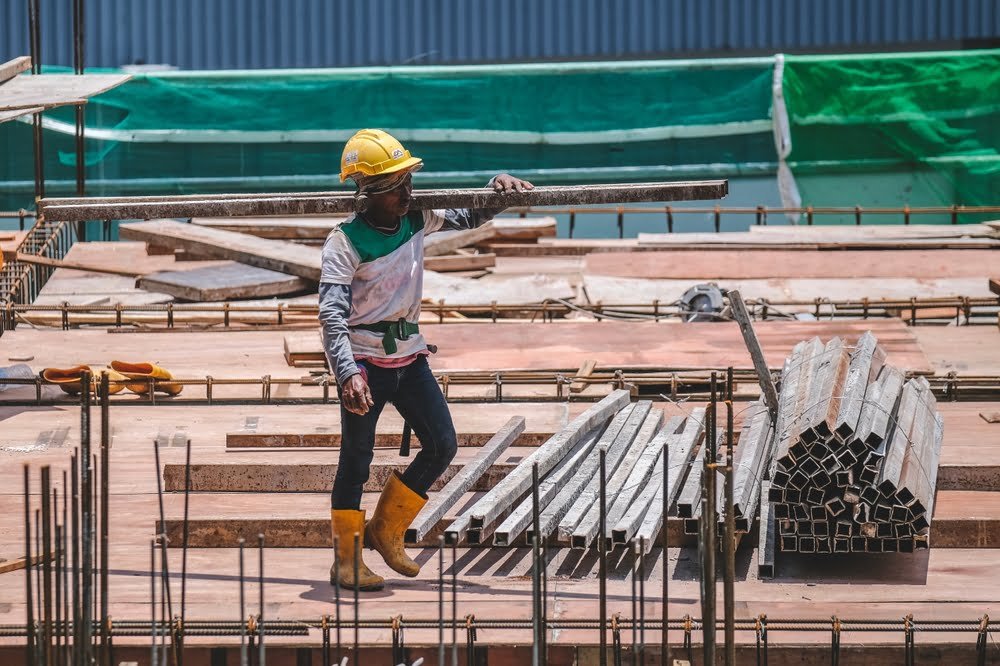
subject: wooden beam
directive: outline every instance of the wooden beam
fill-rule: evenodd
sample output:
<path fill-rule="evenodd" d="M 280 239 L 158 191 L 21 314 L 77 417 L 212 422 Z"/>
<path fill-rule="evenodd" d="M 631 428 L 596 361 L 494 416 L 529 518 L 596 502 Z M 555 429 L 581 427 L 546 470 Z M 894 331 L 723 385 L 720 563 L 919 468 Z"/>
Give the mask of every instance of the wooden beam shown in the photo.
<path fill-rule="evenodd" d="M 474 271 L 494 267 L 496 263 L 496 255 L 489 253 L 484 254 L 452 255 L 425 257 L 423 265 L 426 270 L 442 272 Z"/>
<path fill-rule="evenodd" d="M 82 75 L 64 74 L 41 74 L 43 75 L 15 77 L 4 84 L 0 90 L 0 111 L 11 111 L 29 109 L 38 107 L 51 108 L 59 106 L 84 104 L 88 98 L 99 94 L 120 85 L 131 78 L 131 74 L 86 74 Z M 106 218 L 87 218 L 91 219 L 108 219 Z"/>
<path fill-rule="evenodd" d="M 321 270 L 321 249 L 284 241 L 264 239 L 236 232 L 226 231 L 168 220 L 159 220 L 120 225 L 120 237 L 124 240 L 133 240 L 193 252 L 208 257 L 231 260 L 257 267 L 297 276 L 313 282 L 319 282 Z"/>
<path fill-rule="evenodd" d="M 466 230 L 439 231 L 426 236 L 424 242 L 424 249 L 425 257 L 435 257 L 452 254 L 459 249 L 478 244 L 493 238 L 495 234 L 493 223 L 488 222 L 478 227 Z M 429 268 L 425 263 L 425 268 Z"/>
<path fill-rule="evenodd" d="M 777 393 L 773 379 L 770 374 L 763 351 L 754 331 L 752 322 L 739 290 L 728 291 L 728 296 L 733 317 L 738 323 L 746 345 L 756 370 L 762 393 L 762 398 L 770 413 L 772 422 L 776 421 L 778 410 L 778 402 Z"/>
<path fill-rule="evenodd" d="M 43 198 L 38 203 L 38 210 L 50 221 L 82 221 L 92 219 L 132 219 L 259 216 L 326 215 L 355 212 L 358 203 L 353 194 L 340 192 L 250 194 L 190 195 L 149 197 Z M 545 206 L 679 201 L 719 199 L 728 195 L 728 180 L 707 180 L 703 181 L 555 186 L 543 186 L 522 192 L 500 193 L 488 188 L 414 191 L 410 208 L 414 210 L 460 208 L 503 210 L 515 206 Z"/>
<path fill-rule="evenodd" d="M 989 288 L 991 292 L 995 294 L 1000 295 L 1000 278 L 990 278 L 989 281 Z"/>
<path fill-rule="evenodd" d="M 580 393 L 586 389 L 589 385 L 584 380 L 590 377 L 594 372 L 597 366 L 597 361 L 592 359 L 587 359 L 580 367 L 575 376 L 573 381 L 570 386 L 570 393 Z"/>
<path fill-rule="evenodd" d="M 130 277 L 137 277 L 144 274 L 133 270 L 114 268 L 103 265 L 83 263 L 56 259 L 44 256 L 31 255 L 10 250 L 3 250 L 3 258 L 8 261 L 16 261 L 29 264 L 83 271 Z"/>
<path fill-rule="evenodd" d="M 429 500 L 405 534 L 407 543 L 415 543 L 421 541 L 438 523 L 449 509 L 457 503 L 461 497 L 475 482 L 519 436 L 525 430 L 525 419 L 521 416 L 515 416 L 499 429 L 494 437 L 484 445 L 475 458 L 465 465 L 460 472 Z"/>
<path fill-rule="evenodd" d="M 150 291 L 169 294 L 179 299 L 198 302 L 210 302 L 237 299 L 261 298 L 287 295 L 310 288 L 312 283 L 301 278 L 236 262 L 182 271 L 163 271 L 143 276 L 137 282 L 137 287 Z"/>
<path fill-rule="evenodd" d="M 21 56 L 0 64 L 0 83 L 6 82 L 21 73 L 31 68 L 31 60 L 30 56 Z"/>

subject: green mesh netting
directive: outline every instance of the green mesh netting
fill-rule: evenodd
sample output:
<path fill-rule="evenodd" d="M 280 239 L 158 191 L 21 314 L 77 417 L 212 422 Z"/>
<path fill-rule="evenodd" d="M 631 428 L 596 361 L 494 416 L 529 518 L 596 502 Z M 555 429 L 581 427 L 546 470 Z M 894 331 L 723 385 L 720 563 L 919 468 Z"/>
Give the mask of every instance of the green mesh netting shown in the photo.
<path fill-rule="evenodd" d="M 769 125 L 772 59 L 739 60 L 335 70 L 147 74 L 95 98 L 87 105 L 88 175 L 91 193 L 176 192 L 283 189 L 326 189 L 341 187 L 337 176 L 342 145 L 357 128 L 378 127 L 391 131 L 426 163 L 418 178 L 424 186 L 481 183 L 498 171 L 511 170 L 542 183 L 640 180 L 772 169 L 775 156 Z M 72 111 L 58 110 L 46 115 L 47 178 L 69 184 L 73 176 Z M 0 180 L 22 180 L 30 193 L 31 131 L 26 123 L 0 125 L 0 136 L 10 147 Z"/>
<path fill-rule="evenodd" d="M 899 204 L 938 205 L 996 205 L 1000 184 L 1000 50 L 825 57 L 789 56 L 786 60 L 783 83 L 792 130 L 792 149 L 789 162 L 798 179 L 803 200 L 817 205 L 861 203 L 875 195 L 858 188 L 854 191 L 829 186 L 831 182 L 844 183 L 843 174 L 908 173 L 909 182 L 901 179 L 902 190 L 894 194 Z M 921 189 L 925 200 L 915 202 L 906 194 Z"/>

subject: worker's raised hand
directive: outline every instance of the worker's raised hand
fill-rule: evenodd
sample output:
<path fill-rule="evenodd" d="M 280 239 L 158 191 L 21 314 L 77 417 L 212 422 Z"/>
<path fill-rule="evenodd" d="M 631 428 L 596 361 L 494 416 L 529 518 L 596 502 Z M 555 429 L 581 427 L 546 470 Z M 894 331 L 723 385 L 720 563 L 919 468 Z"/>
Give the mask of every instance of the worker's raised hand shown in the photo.
<path fill-rule="evenodd" d="M 346 409 L 351 412 L 358 415 L 365 415 L 374 404 L 369 387 L 362 374 L 359 373 L 352 376 L 344 383 L 341 393 L 341 399 Z"/>
<path fill-rule="evenodd" d="M 503 193 L 511 192 L 515 191 L 520 192 L 533 189 L 534 185 L 529 182 L 515 177 L 509 174 L 499 174 L 493 178 L 493 187 L 495 191 Z"/>

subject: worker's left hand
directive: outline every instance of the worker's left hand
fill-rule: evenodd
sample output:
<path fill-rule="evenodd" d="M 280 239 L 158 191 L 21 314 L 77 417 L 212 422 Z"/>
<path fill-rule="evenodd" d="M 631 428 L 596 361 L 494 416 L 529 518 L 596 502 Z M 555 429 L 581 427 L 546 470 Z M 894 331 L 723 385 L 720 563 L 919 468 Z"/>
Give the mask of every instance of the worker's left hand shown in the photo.
<path fill-rule="evenodd" d="M 515 191 L 520 192 L 533 189 L 533 184 L 527 181 L 515 177 L 509 174 L 498 174 L 493 180 L 493 187 L 495 191 L 503 193 L 511 192 Z"/>

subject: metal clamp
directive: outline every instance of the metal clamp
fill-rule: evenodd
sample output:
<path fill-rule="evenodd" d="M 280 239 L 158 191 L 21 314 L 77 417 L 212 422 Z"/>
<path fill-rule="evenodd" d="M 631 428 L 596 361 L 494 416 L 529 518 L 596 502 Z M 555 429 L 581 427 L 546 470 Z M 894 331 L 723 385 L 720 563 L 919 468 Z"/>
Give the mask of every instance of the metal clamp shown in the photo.
<path fill-rule="evenodd" d="M 981 619 L 977 639 L 976 649 L 977 661 L 977 666 L 986 666 L 987 646 L 987 641 L 989 625 L 989 615 L 987 614 Z"/>
<path fill-rule="evenodd" d="M 391 622 L 392 640 L 392 664 L 398 664 L 407 662 L 402 625 L 402 614 L 390 617 Z"/>
<path fill-rule="evenodd" d="M 475 625 L 475 618 L 474 614 L 470 614 L 465 617 L 466 623 L 467 645 L 466 653 L 468 666 L 476 666 L 476 648 L 475 644 L 477 639 L 477 629 Z"/>
<path fill-rule="evenodd" d="M 758 666 L 767 666 L 768 660 L 768 646 L 767 623 L 767 618 L 766 614 L 760 614 L 755 622 L 756 642 L 756 654 Z"/>
<path fill-rule="evenodd" d="M 913 666 L 915 658 L 914 634 L 915 628 L 913 622 L 913 617 L 911 613 L 903 617 L 904 627 L 904 637 L 905 641 L 904 648 L 904 666 Z"/>
<path fill-rule="evenodd" d="M 835 615 L 832 616 L 831 639 L 831 662 L 832 666 L 839 666 L 841 626 L 841 623 L 838 617 Z"/>
<path fill-rule="evenodd" d="M 622 666 L 622 645 L 621 638 L 620 613 L 613 613 L 611 620 L 613 662 L 614 666 Z"/>

